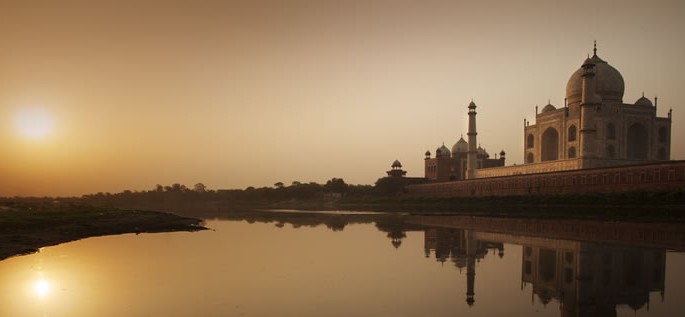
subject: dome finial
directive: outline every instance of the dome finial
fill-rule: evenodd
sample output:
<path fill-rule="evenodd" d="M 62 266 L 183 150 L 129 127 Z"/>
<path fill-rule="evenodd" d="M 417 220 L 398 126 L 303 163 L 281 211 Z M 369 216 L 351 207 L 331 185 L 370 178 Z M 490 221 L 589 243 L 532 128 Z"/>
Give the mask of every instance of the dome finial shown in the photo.
<path fill-rule="evenodd" d="M 593 51 L 595 57 L 597 54 L 597 44 L 595 39 L 594 44 L 594 46 Z"/>

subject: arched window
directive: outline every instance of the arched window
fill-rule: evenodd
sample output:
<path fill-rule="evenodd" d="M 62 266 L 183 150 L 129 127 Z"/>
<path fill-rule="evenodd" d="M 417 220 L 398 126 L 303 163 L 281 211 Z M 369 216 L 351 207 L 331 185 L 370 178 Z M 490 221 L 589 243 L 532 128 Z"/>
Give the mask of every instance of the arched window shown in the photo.
<path fill-rule="evenodd" d="M 541 159 L 543 161 L 558 160 L 559 154 L 559 134 L 556 129 L 549 127 L 551 128 L 546 129 L 542 136 Z"/>
<path fill-rule="evenodd" d="M 527 138 L 526 144 L 527 148 L 533 148 L 534 146 L 534 138 L 533 134 L 529 134 Z"/>
<path fill-rule="evenodd" d="M 568 158 L 576 158 L 576 148 L 574 147 L 570 147 L 568 150 Z"/>
<path fill-rule="evenodd" d="M 658 131 L 658 141 L 662 143 L 664 143 L 668 141 L 668 131 L 666 127 L 660 127 Z"/>
<path fill-rule="evenodd" d="M 641 123 L 635 123 L 629 127 L 627 135 L 627 155 L 628 159 L 648 159 L 648 145 L 647 130 Z"/>
<path fill-rule="evenodd" d="M 606 151 L 607 157 L 612 158 L 616 157 L 615 156 L 615 147 L 611 144 L 606 147 Z"/>
<path fill-rule="evenodd" d="M 577 137 L 577 129 L 575 125 L 571 125 L 568 130 L 568 140 L 569 142 L 576 141 Z"/>
<path fill-rule="evenodd" d="M 534 154 L 532 153 L 528 153 L 527 157 L 526 158 L 526 163 L 534 163 Z"/>
<path fill-rule="evenodd" d="M 610 140 L 614 140 L 616 139 L 616 135 L 615 126 L 614 124 L 610 122 L 611 123 L 607 123 L 606 128 L 606 138 Z"/>

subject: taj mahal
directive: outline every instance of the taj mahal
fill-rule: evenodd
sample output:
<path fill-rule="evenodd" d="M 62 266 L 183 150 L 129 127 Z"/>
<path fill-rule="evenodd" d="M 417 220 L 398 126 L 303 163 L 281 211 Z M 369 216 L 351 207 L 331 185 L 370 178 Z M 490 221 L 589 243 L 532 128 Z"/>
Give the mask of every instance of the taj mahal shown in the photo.
<path fill-rule="evenodd" d="M 506 152 L 502 151 L 492 159 L 488 152 L 478 144 L 476 124 L 477 105 L 472 101 L 468 106 L 469 125 L 466 141 L 462 136 L 451 149 L 443 144 L 435 152 L 434 157 L 429 150 L 425 154 L 425 177 L 427 181 L 440 182 L 495 177 L 643 164 L 670 160 L 672 111 L 668 111 L 667 117 L 657 117 L 657 97 L 651 100 L 643 96 L 633 103 L 624 102 L 624 79 L 619 71 L 597 55 L 596 43 L 592 53 L 570 77 L 566 86 L 566 96 L 563 106 L 555 106 L 550 103 L 538 110 L 536 105 L 535 123 L 524 119 L 523 128 L 524 164 L 505 166 Z"/>

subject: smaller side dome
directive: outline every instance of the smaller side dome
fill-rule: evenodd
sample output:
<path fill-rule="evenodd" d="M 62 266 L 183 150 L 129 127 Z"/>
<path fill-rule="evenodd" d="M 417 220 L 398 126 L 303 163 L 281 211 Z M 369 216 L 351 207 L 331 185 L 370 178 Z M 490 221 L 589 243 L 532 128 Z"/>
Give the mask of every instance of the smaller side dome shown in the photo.
<path fill-rule="evenodd" d="M 543 113 L 551 111 L 558 109 L 550 103 L 549 103 L 542 109 L 541 113 Z"/>
<path fill-rule="evenodd" d="M 399 160 L 395 160 L 392 164 L 391 168 L 401 168 L 402 166 L 401 162 Z"/>
<path fill-rule="evenodd" d="M 444 144 L 436 150 L 436 157 L 449 157 L 451 156 L 451 152 Z"/>
<path fill-rule="evenodd" d="M 460 137 L 460 139 L 455 144 L 452 148 L 452 152 L 453 154 L 463 152 L 468 152 L 468 143 L 462 138 L 464 137 Z"/>
<path fill-rule="evenodd" d="M 485 149 L 480 146 L 477 149 L 477 154 L 480 156 L 489 157 L 489 155 Z"/>
<path fill-rule="evenodd" d="M 643 95 L 642 97 L 638 99 L 635 103 L 635 105 L 640 106 L 653 106 L 652 102 L 647 98 Z"/>
<path fill-rule="evenodd" d="M 506 154 L 504 150 L 501 150 L 500 154 L 499 152 L 500 156 L 505 156 Z"/>

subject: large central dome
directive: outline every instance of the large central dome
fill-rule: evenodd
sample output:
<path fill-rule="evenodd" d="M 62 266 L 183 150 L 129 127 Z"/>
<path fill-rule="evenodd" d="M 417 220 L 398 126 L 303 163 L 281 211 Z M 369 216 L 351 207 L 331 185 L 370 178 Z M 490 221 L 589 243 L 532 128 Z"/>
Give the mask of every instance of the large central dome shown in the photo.
<path fill-rule="evenodd" d="M 603 102 L 617 102 L 622 103 L 623 96 L 625 87 L 623 78 L 619 71 L 600 58 L 595 54 L 589 59 L 595 64 L 596 94 L 600 96 Z M 567 84 L 566 91 L 566 97 L 569 106 L 580 105 L 582 94 L 583 69 L 581 67 L 571 76 Z"/>

